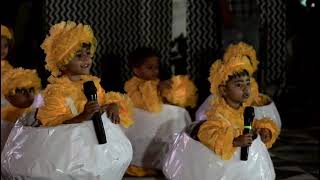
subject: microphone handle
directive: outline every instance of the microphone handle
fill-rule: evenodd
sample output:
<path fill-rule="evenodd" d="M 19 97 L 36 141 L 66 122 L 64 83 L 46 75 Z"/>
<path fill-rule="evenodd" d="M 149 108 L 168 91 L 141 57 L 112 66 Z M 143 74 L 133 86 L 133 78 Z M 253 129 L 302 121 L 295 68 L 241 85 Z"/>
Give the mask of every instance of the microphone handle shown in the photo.
<path fill-rule="evenodd" d="M 249 160 L 248 159 L 248 155 L 249 147 L 247 146 L 245 147 L 241 147 L 241 149 L 240 160 L 245 161 Z"/>
<path fill-rule="evenodd" d="M 99 112 L 98 112 L 94 114 L 92 118 L 93 123 L 95 130 L 98 141 L 99 144 L 103 144 L 107 143 L 105 132 L 102 120 Z"/>
<path fill-rule="evenodd" d="M 247 161 L 248 160 L 249 146 L 245 146 L 247 147 L 241 147 L 240 160 L 245 161 Z M 249 128 L 244 128 L 243 133 L 243 134 L 247 134 L 250 133 L 251 125 L 249 130 Z"/>

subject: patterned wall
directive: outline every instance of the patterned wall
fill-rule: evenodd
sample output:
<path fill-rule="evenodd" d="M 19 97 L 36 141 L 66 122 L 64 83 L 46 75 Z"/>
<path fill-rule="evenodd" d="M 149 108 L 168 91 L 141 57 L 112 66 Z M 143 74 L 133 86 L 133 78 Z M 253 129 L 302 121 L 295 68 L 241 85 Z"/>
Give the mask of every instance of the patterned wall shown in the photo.
<path fill-rule="evenodd" d="M 101 59 L 103 53 L 106 49 L 106 46 L 101 45 L 106 43 L 106 38 L 104 38 L 105 30 L 104 26 L 106 25 L 105 17 L 106 17 L 105 5 L 104 1 L 92 0 L 88 4 L 88 1 L 84 0 L 80 1 L 76 0 L 45 0 L 45 29 L 47 33 L 50 27 L 50 26 L 57 23 L 61 21 L 65 21 L 69 20 L 86 24 L 90 24 L 93 29 L 98 42 L 99 43 L 97 49 L 96 58 L 98 61 L 94 61 L 94 67 L 98 67 L 100 63 L 99 60 Z M 94 68 L 94 73 L 99 73 L 98 68 Z"/>
<path fill-rule="evenodd" d="M 213 61 L 217 59 L 217 56 L 220 49 L 221 48 L 219 36 L 219 28 L 217 19 L 217 1 L 215 0 L 207 1 L 209 0 L 188 0 L 187 3 L 187 44 L 188 48 L 187 52 L 188 74 L 191 74 L 193 79 L 196 83 L 197 86 L 200 91 L 200 102 L 209 95 L 209 84 L 208 80 L 210 67 Z"/>
<path fill-rule="evenodd" d="M 89 24 L 93 27 L 96 36 L 98 41 L 98 47 L 93 72 L 97 75 L 101 75 L 101 65 L 105 62 L 117 60 L 119 68 L 110 67 L 113 71 L 111 75 L 123 82 L 129 78 L 131 74 L 125 58 L 128 53 L 139 46 L 150 46 L 160 50 L 164 64 L 169 65 L 170 53 L 170 43 L 172 40 L 172 32 L 173 0 L 78 0 L 45 0 L 45 17 L 46 31 L 49 26 L 62 20 L 73 20 Z M 221 48 L 220 34 L 219 29 L 217 0 L 186 0 L 187 21 L 186 32 L 186 51 L 187 71 L 200 89 L 203 97 L 209 93 L 209 85 L 207 79 L 209 72 L 210 65 L 217 57 Z M 261 58 L 262 72 L 265 76 L 260 81 L 270 83 L 282 80 L 281 85 L 283 88 L 285 84 L 285 61 L 286 57 L 285 42 L 285 3 L 281 0 L 266 1 L 262 0 L 257 0 L 261 10 L 261 25 L 266 31 L 265 55 Z M 108 55 L 116 58 L 110 59 Z"/>
<path fill-rule="evenodd" d="M 46 17 L 45 21 L 47 31 L 49 26 L 63 20 L 72 20 L 89 24 L 91 25 L 98 41 L 98 46 L 93 71 L 97 75 L 101 74 L 101 61 L 108 61 L 103 58 L 107 55 L 111 54 L 119 57 L 122 75 L 121 76 L 123 82 L 130 76 L 129 68 L 125 59 L 129 52 L 140 46 L 150 46 L 160 50 L 165 64 L 167 64 L 169 56 L 169 45 L 171 38 L 171 26 L 172 0 L 110 0 L 106 1 L 100 0 L 46 0 L 45 7 Z"/>
<path fill-rule="evenodd" d="M 287 57 L 286 42 L 286 6 L 285 1 L 281 0 L 274 0 L 270 1 L 261 0 L 257 0 L 258 4 L 260 8 L 260 28 L 264 35 L 265 44 L 261 44 L 264 50 L 264 54 L 260 60 L 261 64 L 262 74 L 264 75 L 261 80 L 262 82 L 266 82 L 266 84 L 271 84 L 275 83 L 279 88 L 275 95 L 278 96 L 286 90 L 286 61 Z"/>

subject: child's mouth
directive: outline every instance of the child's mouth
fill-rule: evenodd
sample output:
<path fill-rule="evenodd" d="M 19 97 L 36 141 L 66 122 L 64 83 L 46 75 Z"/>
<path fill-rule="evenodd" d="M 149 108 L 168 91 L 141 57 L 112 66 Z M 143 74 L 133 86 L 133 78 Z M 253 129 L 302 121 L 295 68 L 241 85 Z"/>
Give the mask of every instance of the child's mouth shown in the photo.
<path fill-rule="evenodd" d="M 84 69 L 90 68 L 88 67 L 91 65 L 88 64 L 83 65 L 79 66 Z"/>

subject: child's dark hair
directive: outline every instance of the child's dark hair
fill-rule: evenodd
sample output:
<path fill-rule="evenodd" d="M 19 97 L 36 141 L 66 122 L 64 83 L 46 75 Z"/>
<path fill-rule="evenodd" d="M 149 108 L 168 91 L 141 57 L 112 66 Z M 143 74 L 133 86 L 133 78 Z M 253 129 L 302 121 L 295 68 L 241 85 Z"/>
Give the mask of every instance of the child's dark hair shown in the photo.
<path fill-rule="evenodd" d="M 238 72 L 233 73 L 233 74 L 228 76 L 228 81 L 229 81 L 235 78 L 245 76 L 249 76 L 249 75 L 248 71 L 244 69 L 245 70 L 242 70 Z"/>
<path fill-rule="evenodd" d="M 152 57 L 157 56 L 155 57 L 160 57 L 160 56 L 157 51 L 151 48 L 145 47 L 141 47 L 134 50 L 134 51 L 129 54 L 128 59 L 129 66 L 132 68 L 140 67 L 145 61 L 148 57 Z"/>
<path fill-rule="evenodd" d="M 82 48 L 86 48 L 90 49 L 92 45 L 90 44 L 92 43 L 82 43 L 82 46 L 81 44 Z"/>

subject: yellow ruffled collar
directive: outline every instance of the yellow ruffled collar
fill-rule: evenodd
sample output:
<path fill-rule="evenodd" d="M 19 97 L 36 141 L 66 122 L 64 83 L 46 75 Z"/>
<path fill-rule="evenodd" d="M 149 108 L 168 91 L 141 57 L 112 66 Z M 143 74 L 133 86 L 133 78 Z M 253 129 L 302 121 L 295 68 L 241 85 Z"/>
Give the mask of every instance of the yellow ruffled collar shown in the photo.
<path fill-rule="evenodd" d="M 235 109 L 229 106 L 226 102 L 222 97 L 214 97 L 212 102 L 211 107 L 207 113 L 208 120 L 213 119 L 219 119 L 227 121 L 237 128 L 243 128 L 244 121 L 243 120 L 244 106 L 240 106 L 240 108 L 239 109 Z"/>
<path fill-rule="evenodd" d="M 132 81 L 136 82 L 138 84 L 144 83 L 148 81 L 155 82 L 155 83 L 159 83 L 160 80 L 159 79 L 153 80 L 145 80 L 140 78 L 136 76 L 133 76 L 131 80 Z"/>

